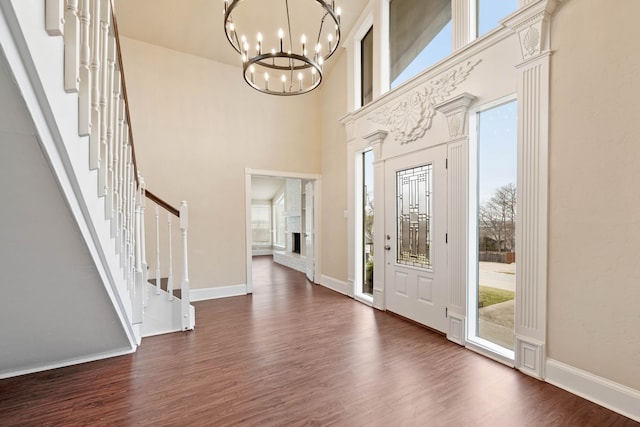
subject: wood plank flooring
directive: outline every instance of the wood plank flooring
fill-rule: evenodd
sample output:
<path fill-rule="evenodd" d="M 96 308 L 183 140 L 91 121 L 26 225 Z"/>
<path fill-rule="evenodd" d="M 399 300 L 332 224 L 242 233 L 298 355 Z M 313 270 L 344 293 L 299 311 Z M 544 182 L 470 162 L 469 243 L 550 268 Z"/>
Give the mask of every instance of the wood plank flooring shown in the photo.
<path fill-rule="evenodd" d="M 197 323 L 195 331 L 147 338 L 135 354 L 0 381 L 0 426 L 225 426 L 238 425 L 273 426 L 324 425 L 349 426 L 639 426 L 634 421 L 550 385 L 528 377 L 447 341 L 444 337 L 392 315 L 374 310 L 326 288 L 308 283 L 302 274 L 271 263 L 269 256 L 254 259 L 254 295 L 196 303 Z"/>

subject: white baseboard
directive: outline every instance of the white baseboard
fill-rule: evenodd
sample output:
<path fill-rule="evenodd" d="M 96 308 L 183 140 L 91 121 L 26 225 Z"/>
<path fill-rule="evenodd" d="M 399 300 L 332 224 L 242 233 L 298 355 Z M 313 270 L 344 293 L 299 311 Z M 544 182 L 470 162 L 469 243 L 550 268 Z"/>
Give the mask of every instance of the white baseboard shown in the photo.
<path fill-rule="evenodd" d="M 118 350 L 92 355 L 75 358 L 51 364 L 44 365 L 22 370 L 10 372 L 0 372 L 0 380 L 12 377 L 50 370 L 85 363 L 91 362 L 114 357 L 130 354 L 136 351 L 137 347 Z"/>
<path fill-rule="evenodd" d="M 247 287 L 244 283 L 239 285 L 216 287 L 193 289 L 190 290 L 190 301 L 193 302 L 214 299 L 222 298 L 245 295 L 247 294 Z"/>
<path fill-rule="evenodd" d="M 347 282 L 336 279 L 329 276 L 323 275 L 320 278 L 319 284 L 342 294 L 349 296 L 349 287 Z"/>
<path fill-rule="evenodd" d="M 622 385 L 609 380 L 552 359 L 546 359 L 546 381 L 554 385 L 632 419 L 640 422 L 640 391 Z"/>
<path fill-rule="evenodd" d="M 259 256 L 272 255 L 273 253 L 273 249 L 269 248 L 265 248 L 267 249 L 252 249 L 252 256 Z"/>

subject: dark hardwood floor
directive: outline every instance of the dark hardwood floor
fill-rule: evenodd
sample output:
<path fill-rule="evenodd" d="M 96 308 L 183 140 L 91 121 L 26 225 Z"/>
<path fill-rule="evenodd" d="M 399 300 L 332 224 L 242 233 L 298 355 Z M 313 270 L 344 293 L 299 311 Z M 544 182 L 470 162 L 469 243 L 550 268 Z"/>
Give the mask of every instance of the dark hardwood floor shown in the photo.
<path fill-rule="evenodd" d="M 74 426 L 78 425 L 207 426 L 246 425 L 271 426 L 324 425 L 359 426 L 639 426 L 634 421 L 450 343 L 445 338 L 395 316 L 372 309 L 320 286 L 308 284 L 303 274 L 272 264 L 269 256 L 254 259 L 254 295 L 194 303 L 197 311 L 196 331 L 146 338 L 135 354 L 0 381 L 0 426 Z"/>

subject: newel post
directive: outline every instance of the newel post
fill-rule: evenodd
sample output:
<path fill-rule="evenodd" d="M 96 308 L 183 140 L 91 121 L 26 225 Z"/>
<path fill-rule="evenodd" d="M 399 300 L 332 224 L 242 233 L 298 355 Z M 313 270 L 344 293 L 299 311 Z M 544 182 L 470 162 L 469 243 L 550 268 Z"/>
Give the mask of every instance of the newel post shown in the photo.
<path fill-rule="evenodd" d="M 142 238 L 141 227 L 142 200 L 143 194 L 141 188 L 136 191 L 135 198 L 135 225 L 135 268 L 133 292 L 133 324 L 138 324 L 143 322 L 143 281 L 142 258 Z"/>
<path fill-rule="evenodd" d="M 188 271 L 188 247 L 187 242 L 188 220 L 188 207 L 186 201 L 182 201 L 180 207 L 180 226 L 182 242 L 183 260 L 181 291 L 182 330 L 192 330 L 194 327 L 194 320 L 192 317 L 190 302 L 190 293 Z"/>

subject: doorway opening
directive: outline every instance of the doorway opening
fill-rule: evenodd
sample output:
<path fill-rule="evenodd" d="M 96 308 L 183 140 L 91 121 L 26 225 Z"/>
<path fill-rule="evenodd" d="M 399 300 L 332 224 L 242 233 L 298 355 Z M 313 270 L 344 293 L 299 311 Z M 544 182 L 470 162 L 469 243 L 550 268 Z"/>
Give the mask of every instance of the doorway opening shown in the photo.
<path fill-rule="evenodd" d="M 253 256 L 264 255 L 272 256 L 274 262 L 305 273 L 311 282 L 315 284 L 318 265 L 318 243 L 317 239 L 319 202 L 318 197 L 320 183 L 317 175 L 246 169 L 245 173 L 246 213 L 247 293 L 253 293 L 253 279 L 252 262 Z M 268 215 L 257 216 L 256 213 L 267 211 Z"/>

